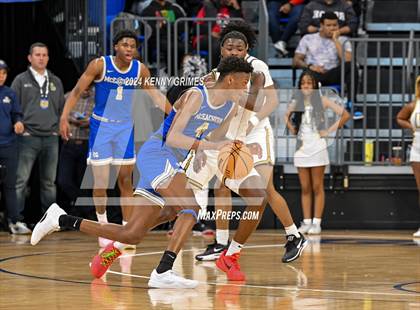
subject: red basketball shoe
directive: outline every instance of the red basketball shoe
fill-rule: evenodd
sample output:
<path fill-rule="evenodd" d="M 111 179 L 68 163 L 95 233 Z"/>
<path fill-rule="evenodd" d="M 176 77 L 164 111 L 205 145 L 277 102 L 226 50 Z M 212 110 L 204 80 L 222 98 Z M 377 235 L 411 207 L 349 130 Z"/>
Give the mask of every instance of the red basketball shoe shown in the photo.
<path fill-rule="evenodd" d="M 114 247 L 114 243 L 113 242 L 109 244 L 108 244 L 100 254 L 94 256 L 94 257 L 91 263 L 91 271 L 92 275 L 96 278 L 99 278 L 103 276 L 109 268 L 116 258 L 117 258 L 122 254 L 121 251 Z"/>
<path fill-rule="evenodd" d="M 226 254 L 227 250 L 225 250 L 216 261 L 216 265 L 220 270 L 224 271 L 227 275 L 228 280 L 235 281 L 244 281 L 245 279 L 245 274 L 240 270 L 240 266 L 238 261 L 240 256 L 240 253 L 236 253 L 230 256 L 226 256 Z"/>

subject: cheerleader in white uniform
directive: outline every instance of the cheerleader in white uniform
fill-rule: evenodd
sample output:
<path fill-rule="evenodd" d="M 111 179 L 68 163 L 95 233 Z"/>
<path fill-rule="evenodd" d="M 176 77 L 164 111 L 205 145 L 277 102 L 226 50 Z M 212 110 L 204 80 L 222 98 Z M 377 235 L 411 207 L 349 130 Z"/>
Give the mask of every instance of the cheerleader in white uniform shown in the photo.
<path fill-rule="evenodd" d="M 412 102 L 404 106 L 398 114 L 397 117 L 397 123 L 403 128 L 408 128 L 413 130 L 413 141 L 411 150 L 410 155 L 410 160 L 415 177 L 417 186 L 419 192 L 420 194 L 420 76 L 416 79 L 415 96 L 415 101 Z M 415 237 L 420 237 L 420 228 L 412 235 Z"/>
<path fill-rule="evenodd" d="M 327 143 L 324 138 L 344 125 L 350 117 L 349 113 L 342 107 L 325 97 L 320 95 L 318 88 L 318 83 L 315 78 L 309 71 L 305 71 L 301 75 L 298 86 L 300 90 L 296 95 L 285 116 L 285 120 L 289 129 L 293 134 L 297 134 L 297 149 L 294 155 L 294 165 L 297 167 L 302 191 L 301 197 L 304 219 L 299 229 L 301 233 L 318 234 L 321 232 L 321 220 L 324 208 L 324 202 L 325 198 L 323 181 L 325 168 L 329 163 Z M 330 109 L 340 117 L 331 127 L 326 128 L 325 114 L 325 109 Z M 312 217 L 312 195 L 314 195 L 314 213 Z"/>

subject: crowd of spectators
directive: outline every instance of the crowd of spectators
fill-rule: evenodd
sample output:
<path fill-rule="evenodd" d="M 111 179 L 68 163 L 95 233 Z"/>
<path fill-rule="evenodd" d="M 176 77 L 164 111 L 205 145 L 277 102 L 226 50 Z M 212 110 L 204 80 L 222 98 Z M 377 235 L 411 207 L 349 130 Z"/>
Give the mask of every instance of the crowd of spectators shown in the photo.
<path fill-rule="evenodd" d="M 269 18 L 269 33 L 277 57 L 284 57 L 291 55 L 294 67 L 299 69 L 309 67 L 320 80 L 323 85 L 341 85 L 341 57 L 345 57 L 345 77 L 346 91 L 350 91 L 350 71 L 351 48 L 348 43 L 345 47 L 341 47 L 348 37 L 357 36 L 361 9 L 361 0 L 266 0 Z M 159 37 L 156 32 L 156 25 L 152 24 L 152 36 L 148 42 L 148 63 L 156 62 L 156 45 L 160 46 L 160 64 L 165 64 L 169 53 L 174 53 L 166 49 L 168 37 L 166 29 L 166 23 L 173 23 L 181 17 L 195 17 L 200 18 L 213 17 L 218 20 L 210 23 L 201 20 L 195 21 L 189 21 L 187 33 L 183 32 L 183 25 L 178 27 L 178 33 L 171 36 L 178 36 L 177 59 L 173 58 L 172 68 L 169 72 L 174 73 L 173 66 L 180 67 L 183 56 L 192 52 L 204 58 L 211 68 L 219 62 L 219 34 L 225 22 L 231 18 L 247 18 L 241 0 L 184 0 L 180 1 L 158 0 L 135 0 L 126 2 L 126 11 L 143 17 L 165 17 L 165 22 L 160 23 Z M 326 13 L 334 14 L 333 30 L 329 27 L 322 27 L 321 18 Z M 357 87 L 357 80 L 353 87 Z M 257 9 L 254 14 L 259 14 Z"/>

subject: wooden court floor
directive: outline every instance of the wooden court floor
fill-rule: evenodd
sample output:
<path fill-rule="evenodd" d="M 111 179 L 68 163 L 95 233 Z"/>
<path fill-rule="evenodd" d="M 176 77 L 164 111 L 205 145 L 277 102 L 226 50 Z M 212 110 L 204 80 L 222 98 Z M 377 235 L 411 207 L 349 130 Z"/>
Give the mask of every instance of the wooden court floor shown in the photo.
<path fill-rule="evenodd" d="M 89 270 L 90 259 L 98 249 L 96 240 L 77 232 L 62 232 L 51 235 L 36 247 L 30 246 L 28 236 L 12 236 L 6 233 L 0 233 L 0 309 L 7 309 L 309 309 L 420 309 L 420 240 L 412 240 L 410 231 L 324 231 L 321 237 L 312 238 L 300 259 L 290 264 L 281 263 L 284 240 L 280 231 L 258 231 L 253 235 L 246 248 L 242 250 L 241 264 L 248 277 L 246 283 L 228 282 L 224 274 L 216 269 L 213 262 L 197 263 L 193 258 L 209 242 L 202 237 L 191 237 L 185 248 L 178 257 L 174 269 L 181 274 L 200 281 L 200 286 L 194 290 L 147 289 L 147 283 L 150 272 L 157 264 L 167 242 L 167 236 L 162 232 L 152 232 L 137 249 L 136 253 L 130 252 L 116 261 L 104 279 L 93 280 Z"/>

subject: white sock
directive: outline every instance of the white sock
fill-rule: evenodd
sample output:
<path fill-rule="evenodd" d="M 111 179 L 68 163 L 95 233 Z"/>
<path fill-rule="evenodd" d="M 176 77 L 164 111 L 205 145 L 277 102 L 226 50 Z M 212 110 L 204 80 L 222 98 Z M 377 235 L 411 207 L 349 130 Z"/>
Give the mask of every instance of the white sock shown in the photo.
<path fill-rule="evenodd" d="M 229 230 L 224 230 L 216 229 L 216 239 L 217 243 L 221 244 L 226 246 L 228 244 L 229 236 Z"/>
<path fill-rule="evenodd" d="M 123 251 L 127 245 L 123 243 L 117 241 L 115 242 L 114 243 L 114 247 L 121 251 Z"/>
<path fill-rule="evenodd" d="M 297 228 L 295 224 L 292 225 L 287 227 L 285 227 L 286 235 L 293 235 L 299 238 L 300 238 L 300 235 Z"/>
<path fill-rule="evenodd" d="M 124 226 L 129 222 L 127 221 L 122 220 L 122 225 Z"/>
<path fill-rule="evenodd" d="M 308 225 L 312 224 L 312 219 L 308 218 L 310 219 L 304 219 L 303 222 L 304 224 Z"/>
<path fill-rule="evenodd" d="M 96 213 L 98 221 L 98 222 L 103 223 L 108 223 L 107 217 L 107 213 L 106 210 L 103 214 L 99 214 L 97 211 Z"/>
<path fill-rule="evenodd" d="M 208 194 L 209 190 L 208 189 L 205 189 L 201 190 L 194 190 L 195 198 L 201 209 L 203 213 L 206 213 L 208 204 Z"/>
<path fill-rule="evenodd" d="M 321 218 L 313 218 L 312 224 L 313 223 L 315 225 L 320 225 L 321 223 Z"/>
<path fill-rule="evenodd" d="M 228 249 L 226 256 L 230 256 L 236 253 L 239 253 L 243 247 L 243 245 L 238 243 L 234 240 L 232 240 Z"/>

